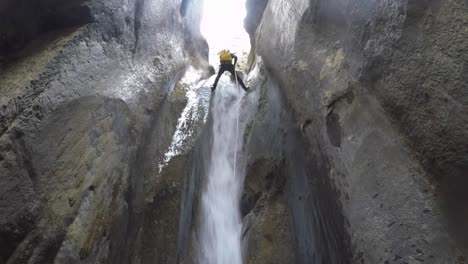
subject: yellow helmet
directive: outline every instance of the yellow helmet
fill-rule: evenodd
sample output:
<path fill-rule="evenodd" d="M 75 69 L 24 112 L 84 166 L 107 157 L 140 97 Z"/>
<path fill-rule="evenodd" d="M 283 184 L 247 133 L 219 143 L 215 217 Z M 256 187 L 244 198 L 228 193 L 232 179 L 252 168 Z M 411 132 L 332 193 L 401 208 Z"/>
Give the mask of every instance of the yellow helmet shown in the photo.
<path fill-rule="evenodd" d="M 226 50 L 221 50 L 218 54 L 221 62 L 231 62 L 233 58 L 232 59 L 231 53 L 230 51 L 225 49 Z"/>
<path fill-rule="evenodd" d="M 222 50 L 217 54 L 220 55 L 223 53 L 230 53 L 230 50 L 228 49 L 224 49 Z"/>

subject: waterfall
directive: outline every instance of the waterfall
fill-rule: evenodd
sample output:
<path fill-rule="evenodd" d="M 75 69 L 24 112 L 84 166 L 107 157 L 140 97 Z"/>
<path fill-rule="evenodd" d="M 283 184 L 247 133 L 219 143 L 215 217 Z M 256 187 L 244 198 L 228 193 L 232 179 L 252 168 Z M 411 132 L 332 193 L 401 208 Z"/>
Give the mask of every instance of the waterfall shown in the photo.
<path fill-rule="evenodd" d="M 236 147 L 240 146 L 245 126 L 239 125 L 239 112 L 243 90 L 237 88 L 235 83 L 221 80 L 212 100 L 211 113 L 213 121 L 211 159 L 201 199 L 200 225 L 200 241 L 198 259 L 199 263 L 208 264 L 242 264 L 241 234 L 242 230 L 242 222 L 239 208 L 239 204 L 244 174 L 235 171 L 241 166 L 235 166 Z"/>

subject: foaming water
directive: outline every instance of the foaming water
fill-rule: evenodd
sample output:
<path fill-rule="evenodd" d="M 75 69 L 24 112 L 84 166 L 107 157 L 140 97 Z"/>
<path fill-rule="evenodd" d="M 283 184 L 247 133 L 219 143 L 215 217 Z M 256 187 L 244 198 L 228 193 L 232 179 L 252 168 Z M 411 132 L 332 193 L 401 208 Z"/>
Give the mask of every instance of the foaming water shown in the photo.
<path fill-rule="evenodd" d="M 212 132 L 213 138 L 210 163 L 205 187 L 201 198 L 200 245 L 198 259 L 199 263 L 208 264 L 242 264 L 241 234 L 242 230 L 242 222 L 239 207 L 239 203 L 243 179 L 243 175 L 236 173 L 235 157 L 236 149 L 240 145 L 239 141 L 245 127 L 239 124 L 238 116 L 243 92 L 238 89 L 235 83 L 221 81 L 214 95 L 211 110 L 213 122 Z"/>

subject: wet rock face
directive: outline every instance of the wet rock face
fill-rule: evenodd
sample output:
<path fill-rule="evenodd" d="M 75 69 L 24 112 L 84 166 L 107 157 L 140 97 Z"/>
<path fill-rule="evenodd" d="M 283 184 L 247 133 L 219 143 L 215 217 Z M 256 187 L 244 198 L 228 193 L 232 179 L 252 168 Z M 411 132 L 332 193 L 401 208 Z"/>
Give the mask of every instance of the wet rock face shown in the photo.
<path fill-rule="evenodd" d="M 467 43 L 467 11 L 462 1 L 300 1 L 283 1 L 269 0 L 256 33 L 256 52 L 262 57 L 265 67 L 278 82 L 286 103 L 294 116 L 299 142 L 303 142 L 305 171 L 290 171 L 287 180 L 302 192 L 308 193 L 321 184 L 337 195 L 328 196 L 322 193 L 311 199 L 294 199 L 297 193 L 287 192 L 292 229 L 295 233 L 297 255 L 307 256 L 307 249 L 301 243 L 318 239 L 315 232 L 307 233 L 301 228 L 318 217 L 312 210 L 322 203 L 322 218 L 329 222 L 327 217 L 343 218 L 329 227 L 322 238 L 328 240 L 349 235 L 351 242 L 334 248 L 347 247 L 352 249 L 352 262 L 376 263 L 396 260 L 409 263 L 414 259 L 433 263 L 454 262 L 464 260 L 468 235 L 462 222 L 467 220 L 463 210 L 468 200 L 462 186 L 466 186 L 468 132 L 465 125 L 467 121 L 466 65 Z M 344 260 L 332 259 L 330 263 L 344 263 Z M 328 246 L 322 250 L 334 252 L 333 246 Z M 305 208 L 305 216 L 298 213 Z M 305 172 L 305 178 L 297 177 Z"/>
<path fill-rule="evenodd" d="M 330 162 L 327 158 L 310 151 L 317 147 L 317 140 L 305 140 L 304 135 L 310 128 L 310 120 L 298 127 L 275 78 L 259 63 L 252 74 L 257 75 L 258 71 L 263 72 L 265 80 L 257 81 L 252 84 L 260 95 L 258 107 L 248 135 L 248 154 L 249 160 L 244 189 L 244 199 L 241 204 L 241 208 L 248 212 L 245 218 L 245 239 L 248 263 L 347 263 L 350 258 L 349 237 L 345 231 L 345 220 L 338 201 L 336 191 L 328 178 Z"/>
<path fill-rule="evenodd" d="M 47 1 L 28 3 L 21 1 L 1 1 L 0 6 L 0 68 L 0 263 L 118 263 L 147 262 L 154 253 L 146 254 L 141 245 L 149 237 L 143 235 L 155 222 L 144 222 L 156 212 L 159 218 L 175 225 L 167 219 L 177 219 L 180 190 L 177 177 L 166 171 L 159 175 L 157 162 L 164 160 L 165 148 L 169 147 L 180 114 L 187 102 L 186 89 L 174 89 L 192 58 L 196 58 L 196 67 L 204 68 L 202 51 L 196 50 L 204 44 L 186 45 L 191 34 L 200 36 L 185 25 L 197 19 L 195 15 L 183 17 L 180 12 L 181 1 L 119 1 Z M 158 259 L 165 260 L 175 258 L 177 230 L 168 230 L 164 237 L 171 243 L 163 244 L 162 240 L 147 246 L 158 253 Z M 146 197 L 158 197 L 161 207 L 169 206 L 174 210 L 157 212 L 157 206 Z"/>

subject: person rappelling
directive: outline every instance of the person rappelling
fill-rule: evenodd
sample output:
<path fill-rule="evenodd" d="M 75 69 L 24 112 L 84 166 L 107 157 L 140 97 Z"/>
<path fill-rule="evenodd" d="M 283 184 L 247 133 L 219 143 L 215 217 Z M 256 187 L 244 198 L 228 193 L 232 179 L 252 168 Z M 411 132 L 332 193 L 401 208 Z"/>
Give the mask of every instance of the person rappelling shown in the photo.
<path fill-rule="evenodd" d="M 222 50 L 218 53 L 220 60 L 220 64 L 218 74 L 212 87 L 212 91 L 214 91 L 220 78 L 225 71 L 229 71 L 236 80 L 246 92 L 249 90 L 244 84 L 242 79 L 238 77 L 235 71 L 235 67 L 238 59 L 236 55 L 228 50 Z M 234 60 L 234 63 L 231 62 Z"/>

